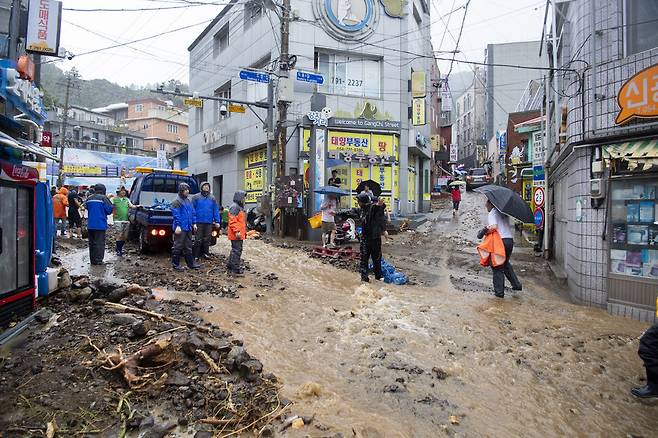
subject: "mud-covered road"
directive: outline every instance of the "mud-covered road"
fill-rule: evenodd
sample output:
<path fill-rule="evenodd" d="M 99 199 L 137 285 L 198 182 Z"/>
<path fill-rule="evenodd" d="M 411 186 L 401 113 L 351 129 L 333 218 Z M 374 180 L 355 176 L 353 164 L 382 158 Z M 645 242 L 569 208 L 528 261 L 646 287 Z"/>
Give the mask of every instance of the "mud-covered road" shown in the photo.
<path fill-rule="evenodd" d="M 384 246 L 384 257 L 413 278 L 412 286 L 395 286 L 377 282 L 362 285 L 357 274 L 308 257 L 308 251 L 260 241 L 246 241 L 244 256 L 251 269 L 243 279 L 230 280 L 221 271 L 221 258 L 199 272 L 172 273 L 165 255 L 142 257 L 134 255 L 108 268 L 112 274 L 153 287 L 162 299 L 198 300 L 198 316 L 222 326 L 244 340 L 250 350 L 283 384 L 283 394 L 294 401 L 297 413 L 316 416 L 323 427 L 287 432 L 292 436 L 319 436 L 402 437 L 471 436 L 655 436 L 658 429 L 658 404 L 645 404 L 633 398 L 628 389 L 642 383 L 644 372 L 636 353 L 638 338 L 648 325 L 608 315 L 604 310 L 583 307 L 567 302 L 568 293 L 555 283 L 544 261 L 535 257 L 527 244 L 516 247 L 513 263 L 524 285 L 523 292 L 508 295 L 502 300 L 492 296 L 490 271 L 479 267 L 474 241 L 484 217 L 481 195 L 465 194 L 460 216 L 454 219 L 447 203 L 416 231 L 395 235 Z M 228 243 L 223 237 L 212 251 L 220 256 L 228 252 Z M 79 250 L 68 260 L 82 261 Z"/>

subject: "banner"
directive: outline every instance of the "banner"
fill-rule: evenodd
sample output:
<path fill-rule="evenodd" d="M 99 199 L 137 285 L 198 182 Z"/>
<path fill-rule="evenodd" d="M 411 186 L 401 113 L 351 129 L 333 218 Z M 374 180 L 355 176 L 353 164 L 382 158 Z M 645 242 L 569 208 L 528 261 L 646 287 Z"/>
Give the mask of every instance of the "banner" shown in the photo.
<path fill-rule="evenodd" d="M 247 153 L 245 157 L 245 168 L 252 167 L 259 164 L 266 163 L 267 159 L 267 148 L 262 148 L 257 150 Z"/>
<path fill-rule="evenodd" d="M 377 154 L 387 154 L 397 159 L 397 151 L 394 146 L 394 136 L 388 135 L 372 134 L 371 143 L 373 151 Z"/>
<path fill-rule="evenodd" d="M 57 56 L 59 51 L 60 30 L 62 5 L 60 1 L 52 0 L 29 0 L 27 36 L 25 46 L 28 52 L 53 56 Z"/>
<path fill-rule="evenodd" d="M 257 190 L 262 191 L 264 187 L 265 171 L 265 166 L 255 168 L 245 169 L 244 174 L 244 190 L 248 192 Z"/>
<path fill-rule="evenodd" d="M 332 151 L 336 150 L 341 151 L 350 151 L 356 153 L 360 151 L 367 154 L 371 149 L 370 134 L 366 133 L 348 132 L 329 131 L 328 150 Z"/>
<path fill-rule="evenodd" d="M 414 98 L 412 104 L 412 126 L 421 126 L 426 124 L 426 117 L 425 98 Z"/>
<path fill-rule="evenodd" d="M 370 179 L 370 171 L 369 167 L 352 167 L 351 190 L 355 191 L 358 186 L 362 181 Z"/>
<path fill-rule="evenodd" d="M 392 191 L 392 178 L 393 180 L 392 171 L 392 166 L 372 166 L 372 179 L 381 185 L 382 191 Z"/>

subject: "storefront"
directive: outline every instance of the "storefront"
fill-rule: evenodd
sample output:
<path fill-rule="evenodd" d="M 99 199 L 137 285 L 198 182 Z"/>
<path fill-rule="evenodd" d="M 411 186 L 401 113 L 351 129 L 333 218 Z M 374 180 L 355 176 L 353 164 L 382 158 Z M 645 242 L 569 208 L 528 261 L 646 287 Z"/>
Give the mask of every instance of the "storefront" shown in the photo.
<path fill-rule="evenodd" d="M 603 146 L 603 154 L 610 174 L 609 183 L 609 209 L 607 226 L 608 228 L 609 252 L 608 302 L 627 305 L 648 310 L 655 310 L 658 303 L 658 139 L 647 139 Z"/>
<path fill-rule="evenodd" d="M 300 168 L 304 168 L 305 182 L 312 187 L 326 185 L 334 170 L 340 179 L 340 187 L 351 195 L 341 200 L 341 208 L 356 207 L 357 188 L 363 181 L 372 180 L 380 185 L 382 192 L 380 197 L 393 212 L 399 211 L 400 196 L 399 171 L 399 140 L 400 122 L 359 119 L 328 118 L 324 126 L 316 126 L 307 118 L 310 122 L 301 129 L 300 141 Z M 409 199 L 415 199 L 415 175 L 409 172 L 410 183 L 405 184 L 410 192 Z M 319 210 L 320 196 L 314 200 L 314 210 Z M 313 178 L 309 162 L 315 164 Z M 310 160 L 313 148 L 315 154 L 316 160 Z M 311 141 L 315 141 L 315 148 L 312 147 Z"/>

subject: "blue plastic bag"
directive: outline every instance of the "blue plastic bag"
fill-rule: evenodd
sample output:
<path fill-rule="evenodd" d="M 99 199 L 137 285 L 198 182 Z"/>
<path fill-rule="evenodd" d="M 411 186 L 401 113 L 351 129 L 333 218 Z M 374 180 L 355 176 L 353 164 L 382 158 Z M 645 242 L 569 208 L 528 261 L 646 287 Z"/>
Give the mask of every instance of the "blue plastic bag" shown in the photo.
<path fill-rule="evenodd" d="M 403 285 L 408 282 L 408 277 L 401 272 L 396 270 L 394 266 L 387 262 L 382 258 L 381 262 L 382 268 L 382 273 L 384 278 L 384 282 L 388 284 Z M 369 270 L 373 270 L 372 262 L 369 262 Z"/>

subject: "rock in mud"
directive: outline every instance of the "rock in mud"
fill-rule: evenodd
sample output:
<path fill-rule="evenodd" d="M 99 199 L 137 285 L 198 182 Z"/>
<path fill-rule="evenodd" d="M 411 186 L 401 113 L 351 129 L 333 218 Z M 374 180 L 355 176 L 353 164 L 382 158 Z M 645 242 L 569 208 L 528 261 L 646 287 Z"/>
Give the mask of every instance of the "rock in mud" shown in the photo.
<path fill-rule="evenodd" d="M 392 384 L 390 385 L 386 385 L 383 390 L 384 392 L 395 393 L 400 392 L 403 390 L 396 384 Z"/>
<path fill-rule="evenodd" d="M 86 277 L 81 277 L 76 279 L 73 283 L 73 287 L 76 288 L 81 289 L 90 286 L 90 282 L 89 278 L 85 276 Z"/>
<path fill-rule="evenodd" d="M 441 368 L 437 367 L 433 367 L 432 369 L 432 373 L 437 379 L 441 380 L 445 380 L 448 376 L 450 374 Z"/>
<path fill-rule="evenodd" d="M 132 314 L 126 313 L 119 313 L 111 316 L 111 322 L 115 325 L 132 325 L 141 321 L 141 320 Z"/>
<path fill-rule="evenodd" d="M 85 287 L 81 289 L 71 289 L 66 295 L 69 300 L 73 302 L 78 302 L 85 301 L 91 297 L 93 290 L 89 287 Z"/>
<path fill-rule="evenodd" d="M 61 275 L 58 279 L 58 289 L 65 289 L 71 287 L 72 283 L 72 281 L 70 275 L 67 271 L 64 270 Z"/>
<path fill-rule="evenodd" d="M 253 381 L 257 380 L 259 376 L 262 372 L 263 367 L 260 361 L 252 358 L 240 364 L 239 370 L 242 376 L 248 381 Z"/>
<path fill-rule="evenodd" d="M 102 278 L 101 279 L 97 279 L 94 283 L 98 291 L 101 295 L 105 295 L 109 294 L 113 291 L 121 286 L 121 284 L 107 279 Z"/>
<path fill-rule="evenodd" d="M 229 351 L 227 358 L 227 364 L 229 368 L 234 371 L 238 371 L 242 364 L 250 360 L 251 356 L 248 354 L 244 348 L 239 346 L 235 346 Z"/>

